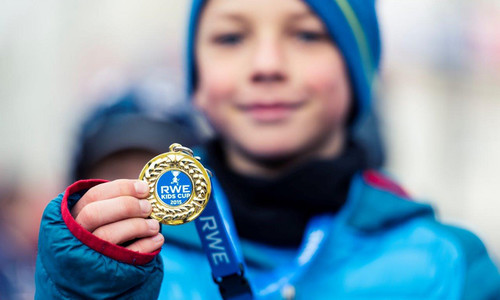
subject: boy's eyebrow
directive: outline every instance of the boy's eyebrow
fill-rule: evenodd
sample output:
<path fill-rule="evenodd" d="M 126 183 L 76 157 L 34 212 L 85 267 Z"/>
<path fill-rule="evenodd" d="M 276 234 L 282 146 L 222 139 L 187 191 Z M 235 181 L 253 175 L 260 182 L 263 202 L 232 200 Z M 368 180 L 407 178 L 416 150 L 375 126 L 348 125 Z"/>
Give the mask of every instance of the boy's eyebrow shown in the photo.
<path fill-rule="evenodd" d="M 316 14 L 315 14 L 311 11 L 300 11 L 302 12 L 291 13 L 288 15 L 286 20 L 287 24 L 296 24 L 301 22 L 314 21 L 314 24 L 319 23 L 324 30 L 324 25 L 319 19 Z"/>
<path fill-rule="evenodd" d="M 237 13 L 227 12 L 222 12 L 214 16 L 218 19 L 227 19 L 235 21 L 241 23 L 245 23 L 246 21 L 246 19 L 241 15 Z"/>
<path fill-rule="evenodd" d="M 306 19 L 311 17 L 315 17 L 315 15 L 313 12 L 309 11 L 303 11 L 301 12 L 291 13 L 289 16 L 289 18 L 296 20 Z"/>
<path fill-rule="evenodd" d="M 218 19 L 227 19 L 235 21 L 240 23 L 244 23 L 248 20 L 242 15 L 238 13 L 230 12 L 221 12 L 214 16 Z M 314 17 L 316 17 L 314 13 L 310 11 L 302 11 L 300 12 L 292 12 L 289 14 L 287 18 L 290 19 L 298 21 L 309 18 Z"/>

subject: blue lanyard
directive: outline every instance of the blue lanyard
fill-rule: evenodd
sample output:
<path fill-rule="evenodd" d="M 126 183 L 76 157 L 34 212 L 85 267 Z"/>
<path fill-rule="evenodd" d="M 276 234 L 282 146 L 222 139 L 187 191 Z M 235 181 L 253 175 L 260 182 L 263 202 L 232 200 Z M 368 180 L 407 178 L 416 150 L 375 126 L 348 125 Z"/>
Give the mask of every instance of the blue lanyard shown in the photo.
<path fill-rule="evenodd" d="M 220 198 L 214 195 L 222 189 L 214 176 L 211 178 L 212 188 L 212 193 L 207 205 L 202 213 L 195 221 L 195 225 L 205 253 L 209 261 L 214 281 L 219 285 L 219 290 L 223 299 L 242 300 L 253 299 L 252 293 L 249 283 L 245 276 L 245 267 L 242 254 L 239 245 L 239 241 L 234 228 L 235 228 L 232 218 L 227 218 L 230 214 L 228 206 L 222 203 L 218 203 Z"/>
<path fill-rule="evenodd" d="M 333 216 L 329 215 L 321 215 L 315 217 L 309 222 L 305 232 L 304 238 L 294 259 L 289 263 L 279 267 L 269 273 L 259 275 L 252 283 L 255 288 L 256 294 L 260 297 L 264 297 L 276 292 L 281 291 L 288 286 L 294 286 L 297 281 L 302 277 L 319 255 L 320 251 L 323 247 L 331 230 Z"/>
<path fill-rule="evenodd" d="M 213 279 L 218 285 L 223 299 L 240 300 L 252 299 L 256 296 L 263 297 L 281 290 L 285 287 L 293 284 L 301 277 L 318 255 L 327 238 L 330 231 L 332 216 L 328 215 L 317 216 L 310 221 L 306 230 L 305 236 L 299 249 L 298 254 L 293 261 L 270 272 L 259 276 L 250 284 L 245 276 L 245 266 L 234 224 L 226 199 L 221 187 L 216 178 L 211 176 L 212 190 L 211 198 L 201 215 L 194 221 L 204 250 L 212 270 Z"/>

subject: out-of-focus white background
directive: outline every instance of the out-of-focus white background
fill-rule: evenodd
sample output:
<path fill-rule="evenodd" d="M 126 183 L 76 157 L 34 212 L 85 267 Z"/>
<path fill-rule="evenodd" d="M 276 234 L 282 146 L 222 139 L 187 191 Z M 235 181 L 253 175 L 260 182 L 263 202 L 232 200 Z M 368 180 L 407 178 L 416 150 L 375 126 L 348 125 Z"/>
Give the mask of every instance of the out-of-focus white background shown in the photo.
<path fill-rule="evenodd" d="M 500 225 L 500 190 L 500 46 L 500 1 L 490 0 L 379 0 L 378 5 L 384 45 L 380 95 L 377 107 L 381 116 L 388 156 L 387 168 L 415 197 L 434 204 L 442 220 L 470 228 L 481 237 L 498 260 L 500 256 L 500 236 L 497 232 Z M 118 91 L 131 82 L 150 76 L 168 76 L 182 80 L 185 25 L 189 1 L 169 0 L 128 1 L 108 0 L 95 1 L 81 0 L 68 1 L 58 0 L 19 0 L 0 3 L 0 180 L 3 186 L 20 186 L 18 201 L 29 204 L 20 207 L 19 219 L 23 220 L 19 234 L 34 244 L 41 210 L 48 200 L 64 188 L 74 143 L 74 133 L 86 112 L 101 96 Z"/>

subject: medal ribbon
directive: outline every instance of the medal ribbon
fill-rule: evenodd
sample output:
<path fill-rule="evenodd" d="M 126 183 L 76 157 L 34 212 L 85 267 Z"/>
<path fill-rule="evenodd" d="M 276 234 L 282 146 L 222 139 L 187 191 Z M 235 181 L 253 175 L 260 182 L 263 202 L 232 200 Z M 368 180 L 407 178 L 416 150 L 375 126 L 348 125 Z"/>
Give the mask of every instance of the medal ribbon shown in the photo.
<path fill-rule="evenodd" d="M 211 177 L 212 189 L 212 193 L 206 207 L 201 214 L 195 221 L 196 228 L 202 244 L 204 251 L 207 256 L 212 272 L 213 279 L 218 285 L 223 299 L 242 300 L 253 299 L 250 287 L 244 273 L 245 269 L 243 258 L 236 233 L 234 224 L 230 214 L 228 206 L 223 203 L 219 203 L 219 199 L 226 200 L 214 195 L 218 191 L 222 190 L 215 177 Z"/>
<path fill-rule="evenodd" d="M 291 286 L 301 277 L 318 255 L 319 251 L 325 243 L 326 239 L 331 227 L 333 216 L 329 215 L 317 216 L 309 222 L 305 236 L 299 249 L 298 254 L 292 262 L 266 274 L 261 275 L 252 282 L 253 292 L 248 281 L 245 276 L 245 266 L 234 224 L 226 199 L 221 187 L 216 178 L 211 176 L 212 190 L 211 198 L 200 216 L 194 221 L 204 250 L 210 263 L 214 280 L 218 285 L 223 299 L 240 300 L 253 299 L 253 294 L 263 297 L 278 291 L 283 291 L 287 286 Z"/>

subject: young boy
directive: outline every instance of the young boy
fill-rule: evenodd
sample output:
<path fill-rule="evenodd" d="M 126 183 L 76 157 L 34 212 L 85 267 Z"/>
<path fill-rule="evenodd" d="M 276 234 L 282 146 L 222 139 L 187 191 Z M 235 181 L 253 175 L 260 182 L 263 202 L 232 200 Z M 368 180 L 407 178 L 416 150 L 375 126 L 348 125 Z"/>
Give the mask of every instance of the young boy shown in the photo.
<path fill-rule="evenodd" d="M 481 243 L 472 233 L 437 223 L 429 206 L 410 201 L 402 189 L 376 171 L 367 171 L 369 150 L 353 133 L 370 110 L 373 78 L 376 74 L 379 58 L 379 41 L 376 15 L 373 1 L 359 0 L 218 0 L 200 1 L 193 2 L 188 53 L 190 64 L 188 70 L 195 105 L 203 111 L 217 133 L 216 139 L 203 148 L 204 160 L 220 182 L 222 189 L 214 191 L 220 200 L 226 194 L 241 242 L 247 270 L 246 275 L 255 298 L 346 299 L 497 299 L 500 295 L 500 276 Z M 36 281 L 38 298 L 115 298 L 152 299 L 156 297 L 178 299 L 218 299 L 217 285 L 211 281 L 211 272 L 192 224 L 161 228 L 155 220 L 146 219 L 152 208 L 146 199 L 147 188 L 143 182 L 130 180 L 106 182 L 91 180 L 76 182 L 47 207 L 41 229 Z M 233 291 L 235 299 L 241 295 Z"/>

